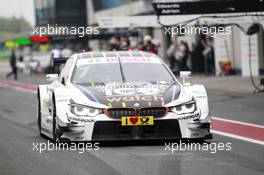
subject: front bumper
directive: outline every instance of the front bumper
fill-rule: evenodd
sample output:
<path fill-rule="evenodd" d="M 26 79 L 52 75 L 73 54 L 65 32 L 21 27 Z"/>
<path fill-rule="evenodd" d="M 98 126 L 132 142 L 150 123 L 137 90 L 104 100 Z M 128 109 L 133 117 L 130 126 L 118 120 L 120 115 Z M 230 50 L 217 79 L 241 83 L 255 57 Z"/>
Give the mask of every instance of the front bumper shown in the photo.
<path fill-rule="evenodd" d="M 209 139 L 213 137 L 210 134 L 210 129 L 211 125 L 210 122 L 204 120 L 190 119 L 178 120 L 173 113 L 169 113 L 162 118 L 156 119 L 154 121 L 154 125 L 148 126 L 121 126 L 121 121 L 117 119 L 111 119 L 107 116 L 103 114 L 95 119 L 88 120 L 70 121 L 62 126 L 58 126 L 58 128 L 62 134 L 61 138 L 66 139 L 72 141 L 100 141 L 123 140 L 130 140 L 163 139 L 179 139 L 184 138 L 188 139 L 195 138 L 200 138 Z M 197 114 L 190 114 L 195 116 Z"/>
<path fill-rule="evenodd" d="M 119 121 L 102 121 L 96 122 L 94 128 L 92 136 L 92 140 L 130 140 L 151 139 L 172 139 L 181 138 L 181 134 L 179 124 L 177 120 L 155 120 L 155 125 L 149 126 L 121 126 L 121 122 Z"/>

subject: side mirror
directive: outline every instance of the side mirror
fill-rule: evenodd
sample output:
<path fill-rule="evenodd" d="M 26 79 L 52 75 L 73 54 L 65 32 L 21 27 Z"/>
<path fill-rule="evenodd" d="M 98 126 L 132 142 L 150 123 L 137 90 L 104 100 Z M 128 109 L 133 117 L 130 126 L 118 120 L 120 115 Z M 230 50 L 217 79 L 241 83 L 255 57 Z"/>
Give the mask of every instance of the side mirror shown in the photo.
<path fill-rule="evenodd" d="M 58 79 L 58 74 L 47 74 L 46 76 L 46 80 L 52 82 Z"/>
<path fill-rule="evenodd" d="M 251 25 L 248 29 L 246 33 L 248 35 L 252 35 L 258 33 L 260 30 L 260 25 L 257 23 L 255 23 Z"/>
<path fill-rule="evenodd" d="M 192 85 L 191 80 L 191 72 L 189 71 L 180 71 L 180 77 L 182 78 L 182 82 L 183 86 L 191 86 Z"/>

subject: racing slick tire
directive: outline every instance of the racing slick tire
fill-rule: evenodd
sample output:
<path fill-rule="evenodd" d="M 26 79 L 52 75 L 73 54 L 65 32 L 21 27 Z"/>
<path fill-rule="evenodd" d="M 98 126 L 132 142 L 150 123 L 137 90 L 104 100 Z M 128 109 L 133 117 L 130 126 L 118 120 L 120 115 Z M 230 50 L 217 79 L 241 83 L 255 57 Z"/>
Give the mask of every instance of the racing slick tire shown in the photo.
<path fill-rule="evenodd" d="M 52 125 L 52 132 L 53 138 L 51 139 L 55 142 L 59 142 L 59 139 L 62 134 L 57 128 L 57 124 L 56 120 L 57 121 L 56 106 L 55 100 L 55 96 L 53 93 L 52 102 L 52 110 L 51 108 L 52 112 L 52 118 L 53 118 L 52 122 L 53 120 Z"/>
<path fill-rule="evenodd" d="M 44 136 L 41 131 L 41 107 L 40 96 L 39 91 L 38 89 L 37 98 L 37 122 L 39 134 L 41 137 L 45 137 Z"/>

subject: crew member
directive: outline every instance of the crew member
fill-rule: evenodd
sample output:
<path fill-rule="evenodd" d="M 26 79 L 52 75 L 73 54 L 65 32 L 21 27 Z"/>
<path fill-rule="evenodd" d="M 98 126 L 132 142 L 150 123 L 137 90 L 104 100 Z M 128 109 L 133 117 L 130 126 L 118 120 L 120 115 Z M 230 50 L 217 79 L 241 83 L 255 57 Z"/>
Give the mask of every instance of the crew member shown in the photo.
<path fill-rule="evenodd" d="M 6 75 L 6 79 L 7 79 L 11 76 L 14 75 L 14 79 L 17 80 L 17 69 L 16 62 L 17 62 L 15 54 L 15 50 L 13 49 L 12 48 L 10 60 L 10 64 L 12 71 Z"/>

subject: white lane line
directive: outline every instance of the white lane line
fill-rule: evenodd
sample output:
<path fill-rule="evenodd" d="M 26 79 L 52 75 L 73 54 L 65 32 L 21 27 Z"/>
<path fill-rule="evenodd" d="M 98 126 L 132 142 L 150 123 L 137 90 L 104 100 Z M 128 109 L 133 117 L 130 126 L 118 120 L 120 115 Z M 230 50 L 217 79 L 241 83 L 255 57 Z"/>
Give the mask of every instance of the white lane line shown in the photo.
<path fill-rule="evenodd" d="M 232 123 L 244 125 L 249 126 L 260 128 L 264 128 L 264 126 L 262 125 L 260 125 L 249 123 L 238 121 L 228 119 L 216 117 L 212 117 L 212 119 L 223 121 Z"/>
<path fill-rule="evenodd" d="M 264 146 L 264 142 L 262 141 L 257 140 L 249 138 L 236 135 L 223 132 L 214 130 L 211 130 L 212 133 L 220 135 L 225 136 L 232 138 L 238 139 L 241 140 L 252 143 L 259 144 Z"/>

